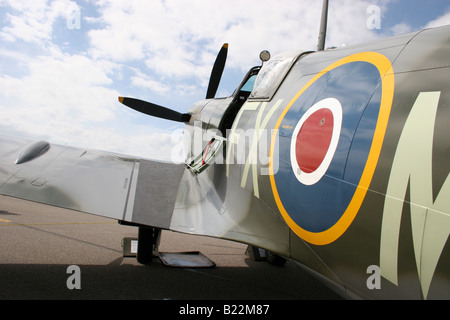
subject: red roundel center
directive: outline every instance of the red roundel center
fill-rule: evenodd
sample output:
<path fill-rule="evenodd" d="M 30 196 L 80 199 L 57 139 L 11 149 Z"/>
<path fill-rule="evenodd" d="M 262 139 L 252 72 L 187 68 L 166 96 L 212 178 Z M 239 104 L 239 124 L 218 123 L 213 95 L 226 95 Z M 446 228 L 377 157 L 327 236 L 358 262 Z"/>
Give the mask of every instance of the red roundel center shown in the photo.
<path fill-rule="evenodd" d="M 327 108 L 322 108 L 311 114 L 304 122 L 297 136 L 296 143 L 296 157 L 299 168 L 306 173 L 314 172 L 320 166 L 326 155 L 331 142 L 333 131 L 333 124 L 334 120 L 332 111 Z"/>

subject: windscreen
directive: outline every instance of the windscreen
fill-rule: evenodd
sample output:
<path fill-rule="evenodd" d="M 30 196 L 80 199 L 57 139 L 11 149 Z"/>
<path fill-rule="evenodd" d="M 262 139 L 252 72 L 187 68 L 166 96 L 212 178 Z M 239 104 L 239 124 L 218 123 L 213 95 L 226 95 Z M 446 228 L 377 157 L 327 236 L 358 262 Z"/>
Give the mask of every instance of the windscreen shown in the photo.
<path fill-rule="evenodd" d="M 250 96 L 251 99 L 271 99 L 292 66 L 303 51 L 296 51 L 294 52 L 287 52 L 279 54 L 274 57 L 263 65 L 255 81 L 254 87 L 252 92 Z"/>

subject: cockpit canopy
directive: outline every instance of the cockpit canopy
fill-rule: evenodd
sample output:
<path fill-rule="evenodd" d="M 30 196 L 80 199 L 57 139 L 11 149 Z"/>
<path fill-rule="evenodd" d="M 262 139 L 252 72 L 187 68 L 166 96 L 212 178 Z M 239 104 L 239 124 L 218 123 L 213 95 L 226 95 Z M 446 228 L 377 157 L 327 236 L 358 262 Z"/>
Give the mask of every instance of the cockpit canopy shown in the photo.
<path fill-rule="evenodd" d="M 264 63 L 255 80 L 254 83 L 253 89 L 248 99 L 270 100 L 277 90 L 293 65 L 304 52 L 302 51 L 294 51 L 292 52 L 285 52 L 277 55 Z"/>

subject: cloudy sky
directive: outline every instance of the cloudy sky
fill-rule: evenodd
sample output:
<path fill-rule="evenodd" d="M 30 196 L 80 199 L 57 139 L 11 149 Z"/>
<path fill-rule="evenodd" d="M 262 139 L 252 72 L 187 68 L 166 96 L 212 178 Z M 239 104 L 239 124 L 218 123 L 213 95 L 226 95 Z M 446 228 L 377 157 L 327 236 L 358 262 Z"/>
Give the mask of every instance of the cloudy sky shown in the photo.
<path fill-rule="evenodd" d="M 0 134 L 46 140 L 55 143 L 110 151 L 142 157 L 169 160 L 181 128 L 179 124 L 149 117 L 128 109 L 117 101 L 117 96 L 133 96 L 184 112 L 195 102 L 204 98 L 211 68 L 217 53 L 224 42 L 230 43 L 228 58 L 218 96 L 229 96 L 250 67 L 259 64 L 259 51 L 266 49 L 275 54 L 288 50 L 316 50 L 322 3 L 320 0 L 117 0 L 78 1 L 62 0 L 48 1 L 0 0 Z M 350 45 L 430 27 L 450 24 L 450 1 L 444 0 L 330 0 L 327 46 Z"/>

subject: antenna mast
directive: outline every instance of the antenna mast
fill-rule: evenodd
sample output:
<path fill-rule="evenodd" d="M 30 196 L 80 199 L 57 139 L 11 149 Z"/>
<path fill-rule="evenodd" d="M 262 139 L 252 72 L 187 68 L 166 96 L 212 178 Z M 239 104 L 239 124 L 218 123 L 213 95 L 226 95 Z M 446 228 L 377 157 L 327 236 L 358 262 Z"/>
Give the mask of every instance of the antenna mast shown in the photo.
<path fill-rule="evenodd" d="M 324 0 L 323 3 L 322 13 L 320 29 L 318 43 L 317 50 L 319 51 L 323 51 L 325 46 L 325 41 L 327 28 L 328 8 L 328 0 Z"/>

